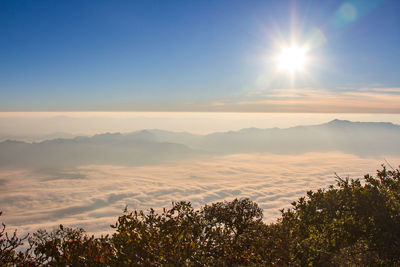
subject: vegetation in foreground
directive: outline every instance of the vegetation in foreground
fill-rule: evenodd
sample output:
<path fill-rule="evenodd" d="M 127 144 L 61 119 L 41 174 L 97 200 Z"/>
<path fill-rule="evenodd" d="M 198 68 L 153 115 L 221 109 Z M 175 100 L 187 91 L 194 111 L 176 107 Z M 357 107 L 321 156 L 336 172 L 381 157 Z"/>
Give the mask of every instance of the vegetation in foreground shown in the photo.
<path fill-rule="evenodd" d="M 220 202 L 205 206 L 198 210 L 193 209 L 190 203 L 186 202 L 173 203 L 172 208 L 165 209 L 160 215 L 153 210 L 145 211 L 124 212 L 113 226 L 115 233 L 110 236 L 95 237 L 86 235 L 84 230 L 67 228 L 62 226 L 51 232 L 40 230 L 27 237 L 6 234 L 5 230 L 0 231 L 0 263 L 4 266 L 204 266 L 306 266 L 346 266 L 363 265 L 392 266 L 400 265 L 400 174 L 399 169 L 388 170 L 384 167 L 377 172 L 376 178 L 365 174 L 363 184 L 360 180 L 338 179 L 337 185 L 324 190 L 309 191 L 306 196 L 293 203 L 291 209 L 283 210 L 281 216 L 275 223 L 265 224 L 262 220 L 262 211 L 257 204 L 248 199 L 234 200 L 230 202 Z M 24 252 L 18 252 L 24 242 L 29 243 L 29 249 Z"/>

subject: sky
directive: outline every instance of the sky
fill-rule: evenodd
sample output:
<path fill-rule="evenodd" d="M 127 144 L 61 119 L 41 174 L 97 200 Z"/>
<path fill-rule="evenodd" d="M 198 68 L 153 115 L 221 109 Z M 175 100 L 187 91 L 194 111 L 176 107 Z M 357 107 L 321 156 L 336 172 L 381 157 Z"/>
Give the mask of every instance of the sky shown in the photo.
<path fill-rule="evenodd" d="M 313 112 L 400 113 L 400 12 L 400 2 L 396 0 L 371 0 L 323 1 L 309 0 L 287 1 L 230 0 L 206 1 L 41 1 L 0 0 L 0 111 L 216 111 L 239 112 Z M 281 71 L 276 60 L 285 48 L 290 46 L 307 47 L 307 63 L 298 71 Z"/>

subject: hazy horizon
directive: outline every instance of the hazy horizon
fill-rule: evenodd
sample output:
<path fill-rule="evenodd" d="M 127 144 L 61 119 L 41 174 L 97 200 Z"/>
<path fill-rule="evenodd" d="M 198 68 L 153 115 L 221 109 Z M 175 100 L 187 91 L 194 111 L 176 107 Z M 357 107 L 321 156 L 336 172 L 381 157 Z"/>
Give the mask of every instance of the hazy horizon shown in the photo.
<path fill-rule="evenodd" d="M 91 135 L 112 132 L 128 133 L 141 130 L 156 129 L 177 132 L 186 132 L 194 134 L 209 134 L 215 132 L 235 131 L 246 128 L 287 128 L 302 125 L 314 125 L 328 122 L 335 119 L 355 121 L 373 122 L 389 122 L 400 125 L 400 114 L 336 113 L 245 113 L 231 112 L 227 113 L 203 112 L 0 112 L 0 140 L 12 139 L 24 141 L 39 141 L 54 138 L 68 138 L 80 135 Z"/>

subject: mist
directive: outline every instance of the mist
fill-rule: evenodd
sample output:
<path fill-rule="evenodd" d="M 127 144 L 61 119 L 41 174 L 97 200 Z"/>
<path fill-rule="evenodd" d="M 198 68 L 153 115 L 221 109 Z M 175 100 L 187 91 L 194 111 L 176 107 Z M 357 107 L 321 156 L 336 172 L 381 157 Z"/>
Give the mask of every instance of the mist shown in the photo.
<path fill-rule="evenodd" d="M 335 119 L 370 122 L 391 122 L 400 125 L 400 114 L 373 114 L 321 113 L 226 113 L 220 112 L 216 113 L 208 112 L 0 112 L 0 141 L 8 139 L 32 142 L 58 138 L 70 138 L 76 136 L 100 134 L 108 132 L 116 132 L 125 133 L 147 129 L 157 129 L 176 132 L 187 132 L 195 134 L 208 134 L 216 132 L 235 131 L 245 128 L 286 128 L 301 125 L 312 125 L 325 123 Z"/>
<path fill-rule="evenodd" d="M 172 201 L 189 201 L 196 207 L 213 202 L 247 197 L 257 202 L 264 211 L 264 221 L 273 222 L 280 214 L 280 209 L 289 207 L 291 203 L 311 189 L 325 188 L 336 182 L 335 172 L 342 177 L 360 178 L 367 173 L 374 174 L 382 163 L 398 166 L 400 159 L 400 152 L 398 115 L 359 115 L 355 121 L 339 120 L 327 120 L 332 114 L 309 114 L 303 117 L 299 114 L 239 114 L 194 114 L 136 114 L 132 117 L 131 113 L 119 117 L 114 114 L 88 114 L 60 117 L 48 113 L 7 116 L 3 114 L 0 135 L 13 137 L 0 142 L 0 208 L 3 212 L 2 220 L 11 228 L 17 228 L 22 232 L 33 232 L 40 228 L 50 229 L 60 224 L 85 228 L 89 232 L 97 235 L 111 232 L 110 226 L 127 206 L 129 210 L 170 207 Z M 356 116 L 355 114 L 339 114 L 341 118 Z M 251 124 L 252 128 L 239 128 Z M 75 134 L 79 128 L 83 134 Z M 386 117 L 386 122 L 378 121 Z M 369 119 L 373 122 L 362 122 Z M 180 128 L 173 128 L 179 124 Z M 201 128 L 203 133 L 197 132 Z"/>
<path fill-rule="evenodd" d="M 111 232 L 110 224 L 114 223 L 126 205 L 129 210 L 154 208 L 159 211 L 164 207 L 170 207 L 172 201 L 189 201 L 196 207 L 212 202 L 247 197 L 257 202 L 264 211 L 264 221 L 273 222 L 280 214 L 279 209 L 290 207 L 290 203 L 312 189 L 324 188 L 336 182 L 335 172 L 342 177 L 360 178 L 366 173 L 374 173 L 385 159 L 381 158 L 361 158 L 350 154 L 330 152 L 332 153 L 308 153 L 300 155 L 240 154 L 214 157 L 203 160 L 185 160 L 174 163 L 140 166 L 90 165 L 69 169 L 16 170 L 0 168 L 1 195 L 0 206 L 4 213 L 2 219 L 8 225 L 9 229 L 18 228 L 21 233 L 35 231 L 39 228 L 51 229 L 60 224 L 84 228 L 88 231 L 97 235 Z M 400 161 L 400 157 L 390 157 L 385 160 L 394 164 Z"/>

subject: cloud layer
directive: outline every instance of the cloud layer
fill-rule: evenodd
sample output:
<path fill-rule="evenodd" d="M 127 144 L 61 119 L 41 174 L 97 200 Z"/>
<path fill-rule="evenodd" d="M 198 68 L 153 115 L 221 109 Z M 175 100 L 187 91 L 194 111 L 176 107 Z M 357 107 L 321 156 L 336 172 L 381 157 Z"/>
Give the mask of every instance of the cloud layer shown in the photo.
<path fill-rule="evenodd" d="M 348 90 L 344 89 L 331 91 L 332 90 L 301 88 L 295 89 L 277 89 L 254 91 L 239 100 L 231 101 L 221 101 L 215 102 L 213 106 L 217 110 L 234 111 L 241 112 L 245 111 L 258 112 L 310 112 L 333 113 L 400 113 L 400 88 L 365 88 Z"/>
<path fill-rule="evenodd" d="M 265 220 L 271 222 L 279 216 L 279 209 L 287 207 L 300 196 L 304 195 L 307 190 L 320 188 L 335 183 L 335 172 L 342 176 L 359 177 L 366 173 L 373 173 L 385 159 L 361 158 L 353 155 L 338 153 L 310 153 L 294 156 L 263 154 L 239 154 L 212 158 L 205 160 L 190 160 L 177 163 L 135 167 L 100 165 L 84 166 L 67 170 L 45 169 L 33 171 L 0 169 L 0 208 L 4 213 L 1 219 L 11 228 L 17 228 L 24 232 L 32 232 L 39 228 L 51 228 L 61 223 L 73 226 L 83 227 L 90 232 L 98 234 L 111 231 L 109 224 L 114 223 L 126 205 L 131 209 L 140 209 L 169 207 L 172 201 L 190 200 L 195 207 L 212 202 L 247 197 L 257 202 L 264 211 Z M 388 158 L 394 166 L 400 162 L 400 158 Z"/>

